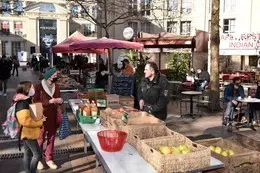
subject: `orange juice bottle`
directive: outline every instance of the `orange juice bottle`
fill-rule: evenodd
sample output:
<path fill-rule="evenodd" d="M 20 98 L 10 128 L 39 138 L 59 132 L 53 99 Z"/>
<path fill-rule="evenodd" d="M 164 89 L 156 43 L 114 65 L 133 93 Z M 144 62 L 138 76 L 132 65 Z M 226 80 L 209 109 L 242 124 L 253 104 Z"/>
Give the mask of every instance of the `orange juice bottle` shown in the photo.
<path fill-rule="evenodd" d="M 83 112 L 83 116 L 91 116 L 91 106 L 89 102 L 89 101 L 88 99 L 87 104 L 84 109 Z"/>
<path fill-rule="evenodd" d="M 91 106 L 92 106 L 91 109 L 91 115 L 93 116 L 97 116 L 98 114 L 98 109 L 94 101 L 92 101 Z"/>

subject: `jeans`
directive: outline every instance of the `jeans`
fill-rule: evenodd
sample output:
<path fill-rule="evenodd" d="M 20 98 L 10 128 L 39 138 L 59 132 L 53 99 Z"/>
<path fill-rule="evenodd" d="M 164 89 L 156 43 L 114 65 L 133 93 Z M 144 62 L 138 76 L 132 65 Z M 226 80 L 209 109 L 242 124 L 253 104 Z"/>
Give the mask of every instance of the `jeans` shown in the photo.
<path fill-rule="evenodd" d="M 48 132 L 43 128 L 45 127 L 41 128 L 41 133 L 39 138 L 38 141 L 39 146 L 42 151 L 43 151 L 43 145 L 45 141 L 45 137 L 47 132 L 47 144 L 45 152 L 45 161 L 47 162 L 51 160 L 53 160 L 54 144 L 56 132 L 56 130 L 52 132 L 51 131 L 49 132 L 48 130 Z"/>
<path fill-rule="evenodd" d="M 24 156 L 23 160 L 26 173 L 36 173 L 38 163 L 41 158 L 41 151 L 39 146 L 37 142 L 37 140 L 31 140 L 25 139 L 24 141 L 23 139 L 24 145 Z"/>
<path fill-rule="evenodd" d="M 231 101 L 227 103 L 225 113 L 225 118 L 228 118 L 233 119 L 234 117 L 233 116 L 235 108 L 237 105 L 235 105 L 231 102 L 233 101 Z"/>
<path fill-rule="evenodd" d="M 8 79 L 4 79 L 6 80 L 0 80 L 0 92 L 4 91 L 2 92 L 6 93 L 7 87 L 7 83 Z M 4 84 L 4 88 L 3 86 Z"/>
<path fill-rule="evenodd" d="M 18 76 L 18 66 L 13 66 L 12 76 L 13 75 L 14 75 L 15 70 L 16 72 L 16 76 Z"/>
<path fill-rule="evenodd" d="M 199 90 L 202 91 L 204 91 L 206 86 L 208 83 L 207 81 L 203 81 L 203 83 L 202 81 L 199 87 Z"/>

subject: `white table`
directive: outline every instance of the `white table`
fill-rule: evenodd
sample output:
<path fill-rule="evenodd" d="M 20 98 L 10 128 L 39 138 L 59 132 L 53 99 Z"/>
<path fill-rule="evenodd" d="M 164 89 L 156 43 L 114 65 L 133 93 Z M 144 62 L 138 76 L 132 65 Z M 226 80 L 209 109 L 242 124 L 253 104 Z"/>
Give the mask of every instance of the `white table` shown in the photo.
<path fill-rule="evenodd" d="M 202 95 L 202 92 L 194 91 L 183 91 L 182 93 L 183 95 L 187 95 L 190 96 L 190 113 L 189 114 L 181 115 L 182 116 L 192 116 L 190 117 L 195 118 L 196 113 L 195 115 L 193 112 L 193 97 L 195 96 Z"/>
<path fill-rule="evenodd" d="M 251 97 L 249 98 L 237 99 L 237 101 L 243 103 L 247 103 L 247 111 L 246 115 L 247 117 L 247 121 L 246 125 L 244 124 L 240 124 L 239 122 L 236 126 L 236 128 L 251 128 L 256 131 L 256 129 L 254 127 L 252 122 L 251 122 L 251 126 L 250 123 L 251 120 L 250 119 L 250 104 L 255 103 L 260 103 L 260 99 L 255 98 L 251 98 Z"/>
<path fill-rule="evenodd" d="M 95 124 L 91 125 L 83 124 L 79 123 L 80 126 L 84 134 L 86 140 L 89 142 L 93 149 L 97 157 L 99 162 L 101 163 L 103 167 L 105 172 L 112 173 L 139 173 L 137 172 L 144 173 L 155 173 L 156 171 L 152 165 L 151 165 L 141 157 L 137 151 L 134 147 L 127 143 L 125 143 L 123 148 L 121 151 L 117 152 L 106 152 L 102 150 L 98 140 L 97 133 L 100 131 L 105 129 L 103 126 Z M 211 170 L 220 168 L 224 167 L 224 164 L 220 161 L 212 157 L 211 156 L 210 166 L 206 168 L 199 170 L 195 170 L 191 172 L 199 172 L 207 170 Z M 75 111 L 75 114 L 78 107 L 77 107 L 79 103 L 81 103 L 82 102 L 78 99 L 70 99 L 69 103 L 74 113 Z M 96 166 L 98 166 L 98 162 L 96 162 Z"/>

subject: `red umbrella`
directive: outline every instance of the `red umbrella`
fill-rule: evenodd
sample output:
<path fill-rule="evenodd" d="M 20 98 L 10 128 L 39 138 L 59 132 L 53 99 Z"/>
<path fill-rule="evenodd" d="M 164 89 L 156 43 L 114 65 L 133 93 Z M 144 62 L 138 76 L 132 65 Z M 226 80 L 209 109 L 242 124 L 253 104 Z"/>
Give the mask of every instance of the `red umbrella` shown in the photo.
<path fill-rule="evenodd" d="M 79 32 L 77 31 L 75 32 L 62 42 L 52 47 L 52 52 L 55 53 L 91 53 L 102 54 L 107 53 L 102 49 L 103 50 L 97 49 L 79 50 L 75 50 L 71 48 L 70 49 L 70 44 L 74 42 L 85 41 L 83 40 L 88 40 L 91 38 L 86 37 L 82 34 Z"/>
<path fill-rule="evenodd" d="M 143 44 L 138 43 L 134 42 L 125 41 L 121 40 L 112 39 L 104 37 L 99 39 L 86 40 L 77 42 L 74 42 L 69 46 L 75 50 L 79 50 L 84 49 L 82 50 L 89 49 L 139 49 L 137 50 L 143 49 Z"/>

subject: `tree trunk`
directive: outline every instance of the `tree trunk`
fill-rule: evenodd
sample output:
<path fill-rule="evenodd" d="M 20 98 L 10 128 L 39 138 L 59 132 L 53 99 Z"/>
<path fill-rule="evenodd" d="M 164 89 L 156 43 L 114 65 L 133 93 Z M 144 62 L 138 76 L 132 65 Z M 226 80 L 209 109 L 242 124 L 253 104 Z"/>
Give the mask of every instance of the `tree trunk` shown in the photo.
<path fill-rule="evenodd" d="M 220 0 L 213 0 L 212 3 L 211 23 L 211 34 L 210 38 L 211 44 L 210 42 L 211 56 L 211 68 L 210 83 L 211 89 L 213 92 L 213 108 L 217 110 L 220 108 L 219 99 L 220 95 L 219 90 L 219 46 L 220 42 L 219 33 L 219 12 Z"/>

